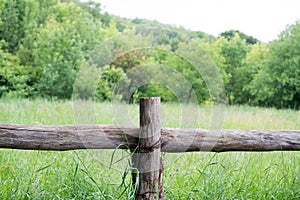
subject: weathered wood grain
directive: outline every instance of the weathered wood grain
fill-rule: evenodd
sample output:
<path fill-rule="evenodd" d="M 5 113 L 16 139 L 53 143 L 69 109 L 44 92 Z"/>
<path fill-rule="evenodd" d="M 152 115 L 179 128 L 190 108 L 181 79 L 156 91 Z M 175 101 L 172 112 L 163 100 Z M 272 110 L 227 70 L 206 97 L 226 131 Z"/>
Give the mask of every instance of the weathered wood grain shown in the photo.
<path fill-rule="evenodd" d="M 162 152 L 167 152 L 199 151 L 226 152 L 224 151 L 264 151 L 287 150 L 300 150 L 300 130 L 218 130 L 212 131 L 197 129 L 162 129 L 163 141 Z"/>
<path fill-rule="evenodd" d="M 86 149 L 113 149 L 117 148 L 124 149 L 132 149 L 137 145 L 139 133 L 139 127 L 124 127 L 113 125 L 72 125 L 38 126 L 26 125 L 0 124 L 0 148 L 24 149 L 39 150 L 56 150 L 61 151 L 65 150 Z M 162 152 L 209 151 L 217 152 L 232 151 L 263 151 L 286 150 L 300 150 L 300 130 L 227 130 L 211 131 L 199 129 L 191 129 L 161 128 L 162 140 Z"/>
<path fill-rule="evenodd" d="M 153 97 L 149 98 L 140 98 L 140 129 L 138 146 L 137 150 L 133 155 L 132 159 L 133 163 L 133 167 L 138 169 L 138 186 L 136 191 L 136 199 L 141 200 L 147 200 L 164 199 L 164 194 L 162 184 L 162 176 L 163 169 L 161 169 L 161 140 L 160 107 L 160 97 Z"/>

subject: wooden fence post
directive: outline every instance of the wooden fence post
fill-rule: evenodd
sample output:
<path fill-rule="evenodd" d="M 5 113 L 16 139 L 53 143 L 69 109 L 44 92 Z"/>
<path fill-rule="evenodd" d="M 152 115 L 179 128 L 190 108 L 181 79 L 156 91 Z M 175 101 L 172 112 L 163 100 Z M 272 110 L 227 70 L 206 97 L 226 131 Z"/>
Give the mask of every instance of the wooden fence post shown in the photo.
<path fill-rule="evenodd" d="M 160 97 L 153 97 L 149 98 L 144 98 L 140 99 L 140 127 L 139 142 L 138 147 L 135 152 L 132 159 L 133 164 L 133 168 L 136 168 L 138 172 L 138 179 L 136 174 L 133 170 L 133 185 L 136 186 L 136 192 L 135 190 L 136 199 L 150 200 L 159 199 L 164 199 L 163 182 L 162 184 L 163 172 L 163 165 L 161 157 L 161 136 L 160 113 Z M 136 183 L 137 178 L 138 182 Z"/>

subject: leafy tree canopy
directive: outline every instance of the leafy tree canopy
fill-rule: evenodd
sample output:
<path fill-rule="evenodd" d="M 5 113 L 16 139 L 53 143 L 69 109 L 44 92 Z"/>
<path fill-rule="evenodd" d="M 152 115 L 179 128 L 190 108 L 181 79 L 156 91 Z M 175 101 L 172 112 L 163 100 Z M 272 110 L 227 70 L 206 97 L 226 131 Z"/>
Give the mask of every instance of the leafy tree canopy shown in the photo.
<path fill-rule="evenodd" d="M 208 91 L 207 82 L 213 87 L 213 79 L 217 77 L 206 67 L 205 59 L 210 59 L 216 66 L 225 86 L 228 104 L 246 104 L 262 106 L 274 106 L 280 108 L 300 108 L 300 21 L 289 26 L 279 35 L 278 39 L 266 44 L 260 42 L 255 38 L 237 30 L 230 30 L 222 33 L 216 38 L 201 31 L 192 31 L 179 27 L 163 24 L 156 21 L 136 18 L 128 19 L 104 13 L 100 3 L 92 1 L 68 0 L 0 0 L 0 96 L 33 98 L 38 97 L 60 99 L 70 99 L 73 93 L 73 87 L 78 71 L 88 63 L 91 51 L 96 51 L 99 44 L 120 33 L 119 40 L 114 41 L 112 52 L 102 52 L 109 56 L 117 58 L 97 72 L 92 65 L 90 70 L 87 65 L 82 73 L 82 77 L 76 83 L 74 87 L 76 91 L 80 91 L 78 98 L 88 99 L 92 96 L 99 101 L 111 101 L 113 89 L 122 78 L 122 84 L 134 85 L 136 77 L 141 74 L 158 74 L 164 83 L 170 84 L 186 97 L 184 101 L 189 102 L 192 94 L 196 94 L 198 103 L 205 103 L 214 101 L 217 96 Z M 163 85 L 150 83 L 132 91 L 129 97 L 119 96 L 125 101 L 137 102 L 140 96 L 149 96 L 160 95 L 164 101 L 178 101 L 176 92 Z M 176 81 L 178 73 L 192 86 L 186 91 L 180 90 L 180 82 Z M 139 74 L 129 76 L 130 71 L 141 65 L 153 66 Z M 138 49 L 139 45 L 145 42 L 157 44 L 158 49 Z M 195 60 L 199 63 L 203 62 L 201 76 L 193 65 Z M 95 55 L 95 59 L 98 63 L 105 63 L 103 55 Z M 97 83 L 91 79 L 84 81 L 85 77 L 98 77 Z M 155 32 L 140 27 L 156 27 Z M 170 74 L 166 77 L 160 75 L 159 70 Z M 95 88 L 89 88 L 88 84 L 96 84 Z M 130 32 L 130 37 L 121 37 Z M 183 55 L 191 60 L 183 59 Z M 190 58 L 195 54 L 198 58 Z M 158 66 L 166 68 L 154 68 Z"/>
<path fill-rule="evenodd" d="M 255 38 L 237 30 L 231 30 L 223 32 L 219 35 L 223 37 L 224 37 L 229 40 L 231 40 L 237 33 L 242 40 L 246 40 L 246 43 L 249 44 L 255 44 L 259 42 L 259 40 Z"/>

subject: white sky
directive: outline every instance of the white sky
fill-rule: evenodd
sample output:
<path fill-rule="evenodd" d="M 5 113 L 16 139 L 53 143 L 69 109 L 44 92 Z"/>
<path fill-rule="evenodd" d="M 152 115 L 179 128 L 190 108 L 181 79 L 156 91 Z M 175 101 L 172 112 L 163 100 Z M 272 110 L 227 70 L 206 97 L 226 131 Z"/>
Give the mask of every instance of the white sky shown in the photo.
<path fill-rule="evenodd" d="M 293 24 L 296 20 L 300 20 L 300 0 L 204 0 L 119 0 L 94 0 L 101 3 L 104 10 L 111 14 L 129 18 L 144 18 L 153 20 L 157 20 L 163 23 L 182 26 L 188 29 L 202 31 L 217 36 L 222 32 L 233 29 L 238 30 L 255 37 L 263 42 L 267 42 L 276 39 L 279 33 L 289 24 Z"/>

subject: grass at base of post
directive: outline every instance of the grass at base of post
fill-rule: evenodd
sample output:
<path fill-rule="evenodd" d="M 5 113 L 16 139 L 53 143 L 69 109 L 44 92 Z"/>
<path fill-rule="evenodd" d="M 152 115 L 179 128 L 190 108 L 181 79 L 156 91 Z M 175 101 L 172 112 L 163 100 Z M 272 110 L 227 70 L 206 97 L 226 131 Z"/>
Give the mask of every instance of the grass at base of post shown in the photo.
<path fill-rule="evenodd" d="M 194 152 L 196 153 L 168 154 L 163 155 L 165 167 L 164 184 L 166 199 L 300 199 L 300 152 L 243 152 L 209 153 Z M 44 151 L 29 151 L 5 149 L 0 149 L 0 199 L 133 199 L 131 184 L 130 169 L 126 167 L 130 158 L 128 153 L 121 151 L 95 150 L 86 150 L 62 152 Z M 38 125 L 47 124 L 74 124 L 75 119 L 73 109 L 74 104 L 70 101 L 60 102 L 53 102 L 45 100 L 0 100 L 0 123 L 34 124 Z M 226 107 L 226 113 L 223 129 L 300 129 L 300 111 L 259 108 L 244 106 Z M 82 104 L 92 104 L 95 111 L 94 117 L 90 119 L 91 123 L 111 124 L 116 123 L 114 114 L 111 110 L 111 103 L 102 103 L 82 102 Z M 162 104 L 162 127 L 181 127 L 178 117 L 181 113 L 181 108 L 176 104 Z M 128 110 L 133 124 L 138 125 L 138 105 L 130 105 Z M 200 106 L 200 116 L 210 116 L 211 106 Z M 207 128 L 210 121 L 209 117 L 201 117 L 200 128 Z M 116 162 L 122 158 L 122 162 Z"/>

